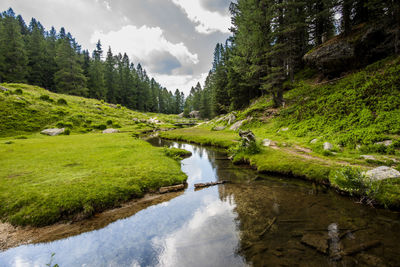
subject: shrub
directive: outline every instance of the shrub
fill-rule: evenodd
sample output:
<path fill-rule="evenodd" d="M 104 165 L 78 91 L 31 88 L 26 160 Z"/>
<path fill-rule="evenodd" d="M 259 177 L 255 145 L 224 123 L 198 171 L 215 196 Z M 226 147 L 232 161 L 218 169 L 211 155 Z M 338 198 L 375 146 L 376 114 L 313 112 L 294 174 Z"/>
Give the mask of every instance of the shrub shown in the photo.
<path fill-rule="evenodd" d="M 20 89 L 16 89 L 16 91 L 15 89 L 13 93 L 17 95 L 22 95 L 23 93 L 24 92 Z"/>
<path fill-rule="evenodd" d="M 64 122 L 62 121 L 60 122 L 59 122 L 55 125 L 59 128 L 73 128 L 73 127 L 72 123 L 68 122 Z"/>
<path fill-rule="evenodd" d="M 121 125 L 117 123 L 116 123 L 112 125 L 114 126 L 112 127 L 117 128 L 121 128 Z"/>
<path fill-rule="evenodd" d="M 42 95 L 38 98 L 41 100 L 49 102 L 53 102 L 55 101 L 48 96 L 50 95 Z"/>
<path fill-rule="evenodd" d="M 93 128 L 100 130 L 104 130 L 108 128 L 107 127 L 105 124 L 101 124 L 93 126 Z"/>
<path fill-rule="evenodd" d="M 71 131 L 70 133 L 70 129 L 66 129 L 63 134 L 66 135 L 70 135 Z"/>
<path fill-rule="evenodd" d="M 361 169 L 346 166 L 334 172 L 331 172 L 331 176 L 330 179 L 333 184 L 339 187 L 339 188 L 348 192 L 351 194 L 355 193 L 359 195 L 362 195 L 366 193 L 369 186 L 368 180 L 363 174 L 360 170 Z"/>
<path fill-rule="evenodd" d="M 60 105 L 67 105 L 67 101 L 63 98 L 61 98 L 57 100 L 57 104 Z"/>
<path fill-rule="evenodd" d="M 113 121 L 111 120 L 107 120 L 106 124 L 107 122 L 107 125 L 112 125 L 113 123 Z"/>

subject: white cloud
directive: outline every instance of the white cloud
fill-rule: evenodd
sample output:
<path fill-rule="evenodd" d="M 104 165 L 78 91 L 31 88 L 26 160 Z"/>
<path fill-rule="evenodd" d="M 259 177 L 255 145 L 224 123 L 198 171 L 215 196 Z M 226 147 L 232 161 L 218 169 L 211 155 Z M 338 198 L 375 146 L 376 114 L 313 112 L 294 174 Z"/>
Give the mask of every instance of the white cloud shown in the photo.
<path fill-rule="evenodd" d="M 111 46 L 113 51 L 117 52 L 126 53 L 141 62 L 145 62 L 152 52 L 156 51 L 161 52 L 165 51 L 176 57 L 182 65 L 189 64 L 196 64 L 199 62 L 198 55 L 190 52 L 183 42 L 174 44 L 170 42 L 164 37 L 163 32 L 160 27 L 151 27 L 143 26 L 139 28 L 132 25 L 127 25 L 116 31 L 112 31 L 104 34 L 102 31 L 96 31 L 91 37 L 91 42 L 96 43 L 98 39 L 100 39 L 104 47 Z"/>
<path fill-rule="evenodd" d="M 218 12 L 212 12 L 205 9 L 201 3 L 201 0 L 172 0 L 173 3 L 181 7 L 186 13 L 189 19 L 194 22 L 197 23 L 196 30 L 200 33 L 208 34 L 217 31 L 224 33 L 229 33 L 229 29 L 231 25 L 231 17 L 222 15 Z"/>
<path fill-rule="evenodd" d="M 169 90 L 174 91 L 178 88 L 179 90 L 184 92 L 185 96 L 189 96 L 190 90 L 192 86 L 194 87 L 199 81 L 202 86 L 203 86 L 208 73 L 207 72 L 199 75 L 165 75 L 153 74 L 155 79 L 163 86 L 167 88 Z"/>

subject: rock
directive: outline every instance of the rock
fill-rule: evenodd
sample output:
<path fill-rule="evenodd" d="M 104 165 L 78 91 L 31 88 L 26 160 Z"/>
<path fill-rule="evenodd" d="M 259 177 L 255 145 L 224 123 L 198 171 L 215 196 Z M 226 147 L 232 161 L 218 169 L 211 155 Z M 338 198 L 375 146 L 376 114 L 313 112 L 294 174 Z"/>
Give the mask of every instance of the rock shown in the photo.
<path fill-rule="evenodd" d="M 375 145 L 383 145 L 387 147 L 388 146 L 392 145 L 393 143 L 393 141 L 391 140 L 385 140 L 381 142 L 376 142 Z"/>
<path fill-rule="evenodd" d="M 317 143 L 318 139 L 314 138 L 316 139 L 311 140 L 310 143 L 313 144 Z"/>
<path fill-rule="evenodd" d="M 381 166 L 374 169 L 368 171 L 364 173 L 364 175 L 374 181 L 377 181 L 387 179 L 396 178 L 400 178 L 400 172 L 390 167 L 386 166 Z"/>
<path fill-rule="evenodd" d="M 118 133 L 119 131 L 119 130 L 111 128 L 105 130 L 101 133 L 105 134 Z"/>
<path fill-rule="evenodd" d="M 331 150 L 333 149 L 333 145 L 331 143 L 327 142 L 326 141 L 323 145 L 323 149 L 326 150 L 330 151 Z"/>
<path fill-rule="evenodd" d="M 236 120 L 236 116 L 234 114 L 230 114 L 226 116 L 226 119 L 228 123 L 228 125 L 230 125 Z"/>
<path fill-rule="evenodd" d="M 215 127 L 211 130 L 217 131 L 221 131 L 225 129 L 227 127 L 223 126 L 219 126 Z"/>
<path fill-rule="evenodd" d="M 271 146 L 275 146 L 277 145 L 276 142 L 268 139 L 264 139 L 262 143 L 263 145 L 263 146 L 267 147 Z"/>
<path fill-rule="evenodd" d="M 146 122 L 150 123 L 155 124 L 160 124 L 161 123 L 156 117 L 155 118 L 151 118 Z"/>
<path fill-rule="evenodd" d="M 328 238 L 329 237 L 316 234 L 304 234 L 301 240 L 301 243 L 305 244 L 313 248 L 322 253 L 327 254 L 328 248 Z"/>
<path fill-rule="evenodd" d="M 289 130 L 289 129 L 290 128 L 286 127 L 279 130 L 282 132 L 285 132 Z"/>
<path fill-rule="evenodd" d="M 118 109 L 118 106 L 114 104 L 107 104 L 107 106 L 115 109 Z"/>
<path fill-rule="evenodd" d="M 376 160 L 376 158 L 374 156 L 370 155 L 361 155 L 360 157 L 367 160 Z"/>
<path fill-rule="evenodd" d="M 64 133 L 65 129 L 66 128 L 53 128 L 51 129 L 46 129 L 42 131 L 41 130 L 41 134 L 52 136 L 56 136 L 61 134 Z"/>
<path fill-rule="evenodd" d="M 355 27 L 351 33 L 346 36 L 340 35 L 317 47 L 306 54 L 303 58 L 307 64 L 318 68 L 323 74 L 331 76 L 337 76 L 344 72 L 365 66 L 380 59 L 386 58 L 388 56 L 394 51 L 394 46 L 396 38 L 396 31 L 392 27 L 388 27 L 385 23 L 381 23 L 378 25 L 366 24 Z"/>
<path fill-rule="evenodd" d="M 2 86 L 0 86 L 0 90 L 1 90 L 5 92 L 10 91 L 8 89 Z"/>
<path fill-rule="evenodd" d="M 136 122 L 140 121 L 137 119 L 139 118 L 133 118 L 132 120 Z"/>
<path fill-rule="evenodd" d="M 230 130 L 237 131 L 243 124 L 246 120 L 243 120 L 239 121 L 233 124 L 230 128 Z"/>
<path fill-rule="evenodd" d="M 251 130 L 243 131 L 240 130 L 239 132 L 239 136 L 241 137 L 244 142 L 244 146 L 248 146 L 252 143 L 256 141 L 256 140 L 255 136 Z"/>
<path fill-rule="evenodd" d="M 194 118 L 199 119 L 200 117 L 200 112 L 198 111 L 192 111 L 189 113 L 189 117 L 192 118 Z"/>
<path fill-rule="evenodd" d="M 184 112 L 181 113 L 177 115 L 180 117 L 183 118 L 184 116 Z"/>

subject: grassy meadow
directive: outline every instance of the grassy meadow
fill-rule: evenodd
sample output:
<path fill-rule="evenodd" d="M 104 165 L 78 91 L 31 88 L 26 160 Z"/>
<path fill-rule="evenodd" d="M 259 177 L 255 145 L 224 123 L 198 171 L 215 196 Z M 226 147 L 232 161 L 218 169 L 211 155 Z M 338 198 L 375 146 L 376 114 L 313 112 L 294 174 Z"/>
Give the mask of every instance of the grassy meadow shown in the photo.
<path fill-rule="evenodd" d="M 167 156 L 163 149 L 154 147 L 144 141 L 132 138 L 128 133 L 118 134 L 91 134 L 50 137 L 46 136 L 34 135 L 26 139 L 0 138 L 0 219 L 19 225 L 33 225 L 38 226 L 47 225 L 63 219 L 68 219 L 77 214 L 89 216 L 96 212 L 115 206 L 124 201 L 137 197 L 141 197 L 145 193 L 167 185 L 182 183 L 186 178 L 185 174 L 181 172 L 179 162 Z"/>

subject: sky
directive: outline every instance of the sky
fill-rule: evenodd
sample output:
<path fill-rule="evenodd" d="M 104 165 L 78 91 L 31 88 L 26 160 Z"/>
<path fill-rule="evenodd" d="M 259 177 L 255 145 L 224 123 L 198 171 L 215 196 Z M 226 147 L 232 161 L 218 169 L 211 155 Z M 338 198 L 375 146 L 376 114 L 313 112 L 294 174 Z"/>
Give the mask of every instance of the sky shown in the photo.
<path fill-rule="evenodd" d="M 196 85 L 199 80 L 202 85 L 211 67 L 215 45 L 219 42 L 224 42 L 230 35 L 229 29 L 231 21 L 229 11 L 230 0 L 0 0 L 0 10 L 4 11 L 11 7 L 16 14 L 21 14 L 28 25 L 32 17 L 40 21 L 45 28 L 50 29 L 52 25 L 58 30 L 63 27 L 74 36 L 83 49 L 93 50 L 97 41 L 100 39 L 103 46 L 104 56 L 110 45 L 114 54 L 126 52 L 136 66 L 139 61 L 150 76 L 155 78 L 161 85 L 172 91 L 178 88 L 187 95 L 191 87 Z"/>

